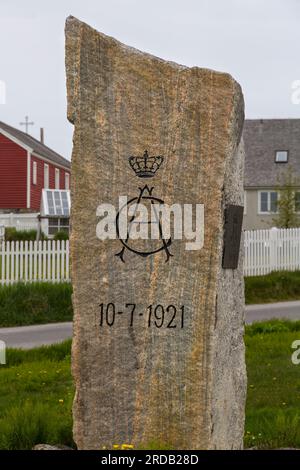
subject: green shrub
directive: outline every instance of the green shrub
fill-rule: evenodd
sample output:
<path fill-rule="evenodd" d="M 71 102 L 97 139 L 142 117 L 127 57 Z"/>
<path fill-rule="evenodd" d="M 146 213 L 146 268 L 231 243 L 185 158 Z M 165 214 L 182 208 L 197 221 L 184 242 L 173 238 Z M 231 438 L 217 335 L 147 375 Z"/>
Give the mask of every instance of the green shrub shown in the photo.
<path fill-rule="evenodd" d="M 62 240 L 67 240 L 69 239 L 69 235 L 66 231 L 62 230 L 57 232 L 56 232 L 53 238 L 55 240 L 64 241 Z"/>
<path fill-rule="evenodd" d="M 259 276 L 245 277 L 245 296 L 247 305 L 248 304 L 275 302 L 287 300 L 296 300 L 300 299 L 300 271 L 291 272 L 287 271 L 283 271 L 279 272 L 273 272 L 267 275 Z"/>
<path fill-rule="evenodd" d="M 0 286 L 0 327 L 11 326 L 17 326 L 39 324 L 72 320 L 73 314 L 71 299 L 72 288 L 70 283 L 60 283 L 56 284 L 48 283 L 18 283 L 8 286 Z"/>
<path fill-rule="evenodd" d="M 12 227 L 7 227 L 5 230 L 5 240 L 8 241 L 35 241 L 37 238 L 37 230 L 31 229 L 33 230 L 17 230 L 16 228 Z M 46 240 L 47 238 L 43 232 L 41 232 L 40 239 L 41 240 Z"/>

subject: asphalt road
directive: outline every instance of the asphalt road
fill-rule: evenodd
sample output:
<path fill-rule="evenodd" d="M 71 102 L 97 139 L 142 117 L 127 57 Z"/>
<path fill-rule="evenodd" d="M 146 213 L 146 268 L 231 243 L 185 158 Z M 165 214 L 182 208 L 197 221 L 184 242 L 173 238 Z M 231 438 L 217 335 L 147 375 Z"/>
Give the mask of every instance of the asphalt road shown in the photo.
<path fill-rule="evenodd" d="M 250 305 L 246 305 L 246 323 L 251 323 L 255 321 L 266 320 L 277 318 L 293 320 L 300 320 L 300 301 L 293 301 L 291 302 L 281 302 L 272 304 Z"/>
<path fill-rule="evenodd" d="M 65 323 L 54 323 L 50 324 L 5 328 L 0 328 L 0 339 L 6 343 L 6 347 L 10 347 L 28 349 L 39 346 L 62 342 L 66 339 L 72 337 L 72 322 L 67 322 Z"/>
<path fill-rule="evenodd" d="M 4 328 L 0 328 L 0 340 L 5 341 L 7 347 L 11 347 L 27 349 L 43 345 L 58 343 L 72 336 L 72 322 L 60 323 L 40 325 L 20 327 Z M 300 320 L 300 301 L 282 302 L 273 304 L 249 305 L 246 308 L 246 323 L 250 323 L 261 320 L 268 320 L 274 318 L 284 318 L 292 320 Z"/>

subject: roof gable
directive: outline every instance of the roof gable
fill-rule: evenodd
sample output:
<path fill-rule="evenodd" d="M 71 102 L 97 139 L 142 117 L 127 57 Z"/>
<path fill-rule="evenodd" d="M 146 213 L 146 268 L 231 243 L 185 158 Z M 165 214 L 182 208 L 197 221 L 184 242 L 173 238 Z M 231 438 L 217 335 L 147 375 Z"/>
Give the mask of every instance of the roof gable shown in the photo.
<path fill-rule="evenodd" d="M 260 119 L 256 120 L 245 120 L 243 135 L 245 146 L 245 187 L 271 187 L 278 186 L 281 176 L 287 169 L 287 167 L 291 167 L 295 176 L 300 178 L 300 119 Z M 276 150 L 289 150 L 288 163 L 275 163 L 275 157 Z"/>
<path fill-rule="evenodd" d="M 28 134 L 24 133 L 24 132 L 6 124 L 6 123 L 0 121 L 0 133 L 2 129 L 4 133 L 12 138 L 12 140 L 16 141 L 27 150 L 31 151 L 35 154 L 52 162 L 56 164 L 64 167 L 70 169 L 70 161 L 66 159 L 33 137 Z"/>

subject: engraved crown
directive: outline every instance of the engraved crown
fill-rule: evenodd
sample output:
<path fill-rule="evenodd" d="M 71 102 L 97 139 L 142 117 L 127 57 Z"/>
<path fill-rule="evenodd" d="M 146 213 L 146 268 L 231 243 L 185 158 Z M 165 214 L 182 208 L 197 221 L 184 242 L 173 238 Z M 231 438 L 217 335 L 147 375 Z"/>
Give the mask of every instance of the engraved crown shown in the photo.
<path fill-rule="evenodd" d="M 144 178 L 148 178 L 153 177 L 161 165 L 164 159 L 164 156 L 149 156 L 148 152 L 146 149 L 143 156 L 129 156 L 129 163 L 131 167 L 134 171 L 138 177 Z"/>

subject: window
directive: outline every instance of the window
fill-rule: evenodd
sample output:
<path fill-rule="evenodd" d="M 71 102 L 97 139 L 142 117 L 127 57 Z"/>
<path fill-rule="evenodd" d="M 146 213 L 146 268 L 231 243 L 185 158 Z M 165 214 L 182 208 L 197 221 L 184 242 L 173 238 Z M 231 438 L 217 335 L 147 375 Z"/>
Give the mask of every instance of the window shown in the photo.
<path fill-rule="evenodd" d="M 70 189 L 70 177 L 69 173 L 65 173 L 65 189 L 68 190 Z"/>
<path fill-rule="evenodd" d="M 55 171 L 55 189 L 59 189 L 60 187 L 60 170 L 56 168 Z"/>
<path fill-rule="evenodd" d="M 276 192 L 270 192 L 270 212 L 272 213 L 276 213 L 278 208 L 277 207 L 278 197 L 278 193 Z"/>
<path fill-rule="evenodd" d="M 49 218 L 48 233 L 50 235 L 54 235 L 59 231 L 64 231 L 68 233 L 69 233 L 69 218 Z"/>
<path fill-rule="evenodd" d="M 49 188 L 49 166 L 48 164 L 44 164 L 44 188 L 47 189 Z"/>
<path fill-rule="evenodd" d="M 278 193 L 274 191 L 260 191 L 259 194 L 258 203 L 259 201 L 258 209 L 258 213 L 262 214 L 265 213 L 276 213 L 277 209 Z"/>
<path fill-rule="evenodd" d="M 34 161 L 33 164 L 33 178 L 32 180 L 34 185 L 38 184 L 37 183 L 37 162 Z"/>
<path fill-rule="evenodd" d="M 69 217 L 70 213 L 70 196 L 69 191 L 63 190 L 44 190 L 43 195 L 44 215 L 49 216 L 58 216 Z"/>
<path fill-rule="evenodd" d="M 58 190 L 44 189 L 42 192 L 42 215 L 44 218 L 48 218 L 48 235 L 54 235 L 58 231 L 63 230 L 69 233 L 69 222 L 71 201 L 70 200 L 70 191 L 66 190 Z"/>
<path fill-rule="evenodd" d="M 296 191 L 298 192 L 295 192 L 295 212 L 300 212 L 300 192 Z"/>
<path fill-rule="evenodd" d="M 287 163 L 288 161 L 288 151 L 286 150 L 275 151 L 275 162 L 278 163 Z"/>

